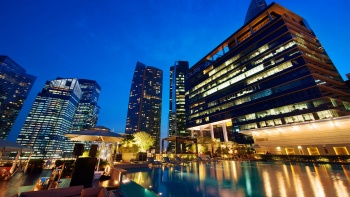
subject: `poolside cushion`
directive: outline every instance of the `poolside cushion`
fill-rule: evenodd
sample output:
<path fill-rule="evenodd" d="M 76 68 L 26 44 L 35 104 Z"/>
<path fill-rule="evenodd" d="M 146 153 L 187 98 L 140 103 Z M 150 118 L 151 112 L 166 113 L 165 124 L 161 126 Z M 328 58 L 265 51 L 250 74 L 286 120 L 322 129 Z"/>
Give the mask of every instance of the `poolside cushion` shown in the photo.
<path fill-rule="evenodd" d="M 40 197 L 44 196 L 53 197 L 67 197 L 76 196 L 80 196 L 81 192 L 84 187 L 81 185 L 77 186 L 74 186 L 66 188 L 62 188 L 47 190 L 34 191 L 24 192 L 20 194 L 20 197 Z"/>
<path fill-rule="evenodd" d="M 101 189 L 103 187 L 95 187 L 93 188 L 86 188 L 81 191 L 81 197 L 96 197 Z"/>

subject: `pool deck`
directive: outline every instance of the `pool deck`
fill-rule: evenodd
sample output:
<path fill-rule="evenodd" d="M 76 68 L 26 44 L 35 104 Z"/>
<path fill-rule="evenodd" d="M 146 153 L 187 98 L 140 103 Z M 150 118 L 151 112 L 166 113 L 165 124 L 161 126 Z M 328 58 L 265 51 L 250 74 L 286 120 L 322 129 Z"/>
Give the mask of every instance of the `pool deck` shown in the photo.
<path fill-rule="evenodd" d="M 45 169 L 40 173 L 25 174 L 22 172 L 17 172 L 10 180 L 6 181 L 0 180 L 0 197 L 11 197 L 16 196 L 23 192 L 32 191 L 35 186 L 36 183 L 40 177 L 49 177 L 51 174 L 52 170 L 48 169 Z M 122 163 L 118 163 L 113 166 L 116 168 L 128 169 L 135 168 L 147 168 L 149 164 L 145 163 L 129 163 L 126 162 Z M 69 178 L 64 178 L 59 180 L 62 181 L 58 184 L 58 188 L 62 188 L 69 187 L 71 179 Z"/>

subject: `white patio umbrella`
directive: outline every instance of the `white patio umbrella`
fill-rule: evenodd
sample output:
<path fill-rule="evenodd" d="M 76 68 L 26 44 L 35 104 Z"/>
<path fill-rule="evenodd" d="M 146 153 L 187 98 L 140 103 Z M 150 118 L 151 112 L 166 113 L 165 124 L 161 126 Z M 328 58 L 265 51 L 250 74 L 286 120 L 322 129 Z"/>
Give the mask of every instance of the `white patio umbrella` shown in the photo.
<path fill-rule="evenodd" d="M 66 137 L 74 141 L 82 141 L 101 142 L 105 142 L 116 143 L 121 141 L 125 138 L 122 135 L 112 132 L 107 128 L 102 126 L 98 126 L 98 127 L 91 128 L 90 130 L 83 130 L 81 131 L 64 134 Z M 96 166 L 99 166 L 100 160 L 100 156 L 98 159 L 98 165 Z"/>
<path fill-rule="evenodd" d="M 90 129 L 91 130 L 84 130 L 76 132 L 69 133 L 65 134 L 65 136 L 72 140 L 77 141 L 96 141 L 109 142 L 114 143 L 122 141 L 124 138 L 122 135 L 112 132 L 108 128 L 100 126 L 99 127 L 95 127 Z"/>

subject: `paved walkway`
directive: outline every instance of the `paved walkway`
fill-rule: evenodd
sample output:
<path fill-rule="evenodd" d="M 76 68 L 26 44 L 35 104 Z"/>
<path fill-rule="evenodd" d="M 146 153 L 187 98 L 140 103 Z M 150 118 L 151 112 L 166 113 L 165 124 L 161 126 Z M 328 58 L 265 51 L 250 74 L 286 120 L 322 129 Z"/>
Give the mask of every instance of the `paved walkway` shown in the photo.
<path fill-rule="evenodd" d="M 0 180 L 0 197 L 13 197 L 19 195 L 20 193 L 32 190 L 35 186 L 40 177 L 50 177 L 52 170 L 44 169 L 41 173 L 37 173 L 25 174 L 22 172 L 17 172 L 10 180 L 6 181 Z M 144 163 L 121 163 L 114 165 L 115 166 L 113 167 L 127 169 L 132 168 L 139 168 L 148 167 L 148 164 Z M 69 187 L 71 178 L 66 178 L 68 179 L 61 179 L 61 181 L 58 186 L 60 188 Z M 116 196 L 118 196 L 118 193 L 115 193 Z"/>
<path fill-rule="evenodd" d="M 39 179 L 41 177 L 50 177 L 52 170 L 44 170 L 40 173 L 37 173 L 25 174 L 22 172 L 16 172 L 16 173 L 10 180 L 6 181 L 1 180 L 0 183 L 0 197 L 12 197 L 23 192 L 32 190 Z M 59 187 L 67 187 L 67 182 L 68 180 L 68 185 L 69 187 L 70 179 L 66 180 L 62 178 L 62 183 L 59 184 Z"/>

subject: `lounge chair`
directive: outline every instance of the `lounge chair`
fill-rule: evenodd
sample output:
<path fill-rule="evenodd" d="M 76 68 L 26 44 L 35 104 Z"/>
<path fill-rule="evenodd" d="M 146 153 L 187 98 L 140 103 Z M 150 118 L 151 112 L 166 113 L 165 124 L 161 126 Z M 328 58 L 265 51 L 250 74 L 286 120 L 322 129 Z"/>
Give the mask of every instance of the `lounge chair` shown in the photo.
<path fill-rule="evenodd" d="M 148 157 L 147 160 L 148 164 L 152 166 L 155 165 L 162 165 L 162 162 L 158 161 L 155 161 L 153 157 Z"/>
<path fill-rule="evenodd" d="M 175 165 L 180 164 L 180 163 L 176 161 L 172 161 L 167 157 L 163 157 L 164 162 L 169 165 Z"/>
<path fill-rule="evenodd" d="M 207 160 L 211 162 L 219 162 L 221 161 L 216 158 L 209 157 L 207 154 L 206 159 Z"/>
<path fill-rule="evenodd" d="M 189 162 L 185 160 L 180 158 L 181 157 L 176 156 L 175 158 L 176 162 L 177 162 L 184 165 L 188 165 L 189 163 Z"/>
<path fill-rule="evenodd" d="M 197 158 L 197 162 L 204 163 L 208 163 L 212 161 L 206 157 L 205 156 L 203 160 L 203 157 L 198 156 Z"/>

